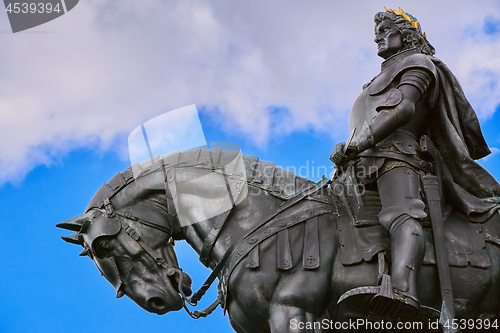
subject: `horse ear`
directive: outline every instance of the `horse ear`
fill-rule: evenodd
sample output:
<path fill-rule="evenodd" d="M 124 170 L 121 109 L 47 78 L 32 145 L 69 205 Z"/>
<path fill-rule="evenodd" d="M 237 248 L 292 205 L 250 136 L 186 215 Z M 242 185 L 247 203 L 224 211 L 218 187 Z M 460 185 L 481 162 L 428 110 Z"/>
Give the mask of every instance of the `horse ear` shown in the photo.
<path fill-rule="evenodd" d="M 56 227 L 72 231 L 76 231 L 77 232 L 69 236 L 62 236 L 61 238 L 66 242 L 79 245 L 83 245 L 83 238 L 80 232 L 85 231 L 81 229 L 86 229 L 90 223 L 89 218 L 84 214 L 82 214 L 64 222 L 57 224 Z"/>
<path fill-rule="evenodd" d="M 83 224 L 87 218 L 86 219 L 85 213 L 81 215 L 77 216 L 64 222 L 56 224 L 56 227 L 72 231 L 80 231 Z"/>

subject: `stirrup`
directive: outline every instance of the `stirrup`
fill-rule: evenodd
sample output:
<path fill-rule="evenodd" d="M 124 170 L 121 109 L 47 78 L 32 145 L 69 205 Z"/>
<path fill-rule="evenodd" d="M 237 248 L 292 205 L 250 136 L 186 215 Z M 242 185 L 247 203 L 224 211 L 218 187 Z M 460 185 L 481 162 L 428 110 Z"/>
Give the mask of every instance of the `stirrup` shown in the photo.
<path fill-rule="evenodd" d="M 355 307 L 359 308 L 371 316 L 379 318 L 384 317 L 409 318 L 416 316 L 419 312 L 419 301 L 414 297 L 398 290 L 392 287 L 391 279 L 389 275 L 383 274 L 380 286 L 369 286 L 354 288 L 344 293 L 339 299 L 337 304 L 343 303 L 351 307 Z"/>
<path fill-rule="evenodd" d="M 415 317 L 419 313 L 420 307 L 419 302 L 417 298 L 406 293 L 398 290 L 399 289 L 394 289 L 395 298 L 397 302 L 397 306 L 394 310 L 394 316 L 401 318 L 410 318 Z"/>

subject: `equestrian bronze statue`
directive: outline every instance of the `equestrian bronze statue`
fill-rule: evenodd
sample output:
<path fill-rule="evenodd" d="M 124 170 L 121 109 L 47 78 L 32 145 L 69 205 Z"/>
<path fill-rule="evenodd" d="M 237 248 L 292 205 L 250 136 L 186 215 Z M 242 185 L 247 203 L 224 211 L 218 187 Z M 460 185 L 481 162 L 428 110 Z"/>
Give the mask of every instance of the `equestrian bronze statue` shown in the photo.
<path fill-rule="evenodd" d="M 352 109 L 350 122 L 351 134 L 346 143 L 336 145 L 331 157 L 337 168 L 333 177 L 314 183 L 276 165 L 236 152 L 196 149 L 159 156 L 120 172 L 98 190 L 83 214 L 56 226 L 76 232 L 62 239 L 83 247 L 82 256 L 89 256 L 120 297 L 125 295 L 149 312 L 160 314 L 185 309 L 192 318 L 205 317 L 220 305 L 236 332 L 333 332 L 346 330 L 399 332 L 411 325 L 414 330 L 429 331 L 438 320 L 444 332 L 457 332 L 454 323 L 472 323 L 475 328 L 498 328 L 500 317 L 500 207 L 500 184 L 474 160 L 490 154 L 474 111 L 466 99 L 457 80 L 447 67 L 437 58 L 417 19 L 400 9 L 378 13 L 375 17 L 375 43 L 383 60 L 381 73 L 364 86 Z M 213 271 L 194 294 L 190 276 L 178 266 L 174 245 L 184 239 L 200 257 L 201 263 Z M 207 309 L 192 310 L 217 278 L 218 297 Z"/>

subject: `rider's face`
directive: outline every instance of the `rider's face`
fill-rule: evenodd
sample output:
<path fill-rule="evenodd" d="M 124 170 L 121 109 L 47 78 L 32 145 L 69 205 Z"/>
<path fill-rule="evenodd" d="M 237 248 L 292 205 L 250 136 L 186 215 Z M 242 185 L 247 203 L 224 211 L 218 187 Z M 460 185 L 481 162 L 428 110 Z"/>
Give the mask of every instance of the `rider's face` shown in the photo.
<path fill-rule="evenodd" d="M 395 54 L 401 51 L 403 45 L 402 34 L 393 23 L 391 20 L 387 19 L 377 25 L 375 29 L 375 37 L 374 41 L 378 44 L 378 49 L 377 54 L 382 58 L 386 59 Z"/>

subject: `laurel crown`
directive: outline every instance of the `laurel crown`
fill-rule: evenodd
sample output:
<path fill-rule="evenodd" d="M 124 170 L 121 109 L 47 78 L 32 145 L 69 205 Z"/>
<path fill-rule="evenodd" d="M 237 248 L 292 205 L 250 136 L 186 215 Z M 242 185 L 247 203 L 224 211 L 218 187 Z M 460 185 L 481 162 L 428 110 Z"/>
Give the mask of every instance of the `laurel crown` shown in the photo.
<path fill-rule="evenodd" d="M 389 9 L 384 6 L 384 8 L 387 12 L 391 12 L 397 15 L 404 17 L 412 26 L 418 30 L 419 30 L 419 22 L 417 21 L 415 21 L 407 14 L 405 12 L 400 6 L 399 9 L 400 10 L 390 9 Z M 423 37 L 426 38 L 426 34 L 424 33 L 423 32 Z"/>

